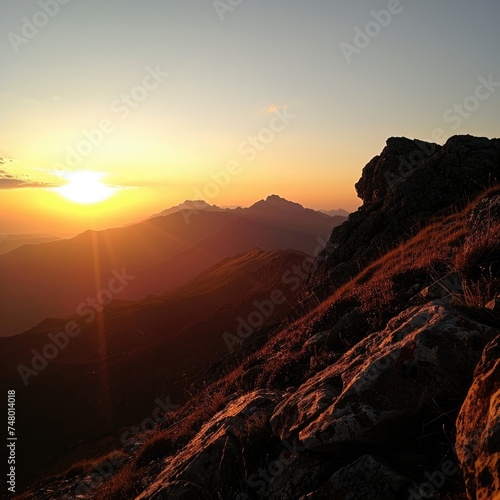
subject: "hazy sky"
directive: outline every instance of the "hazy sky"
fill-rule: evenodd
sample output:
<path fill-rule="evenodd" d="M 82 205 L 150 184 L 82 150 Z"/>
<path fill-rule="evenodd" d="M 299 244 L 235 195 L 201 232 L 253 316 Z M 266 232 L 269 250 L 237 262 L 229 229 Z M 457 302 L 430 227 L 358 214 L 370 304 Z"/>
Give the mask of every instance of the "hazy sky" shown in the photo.
<path fill-rule="evenodd" d="M 0 82 L 0 156 L 17 160 L 0 167 L 0 232 L 73 230 L 123 223 L 204 194 L 208 202 L 220 205 L 249 204 L 274 192 L 314 208 L 355 208 L 359 203 L 353 187 L 366 163 L 384 147 L 386 138 L 393 135 L 432 140 L 433 131 L 441 127 L 441 141 L 458 132 L 497 137 L 500 97 L 500 80 L 500 2 L 496 0 L 362 0 L 218 0 L 63 0 L 17 0 L 0 4 L 2 78 Z M 36 183 L 60 183 L 63 178 L 52 172 L 88 170 L 107 173 L 106 181 L 125 187 L 109 200 L 91 207 L 76 205 L 40 187 Z M 481 90 L 482 101 L 471 99 L 481 81 L 490 81 L 490 91 Z M 229 163 L 232 173 L 216 176 L 221 187 L 209 187 L 215 173 L 225 170 Z M 85 131 L 96 142 L 89 149 Z M 79 159 L 67 151 L 84 151 Z M 461 114 L 452 107 L 465 105 Z"/>

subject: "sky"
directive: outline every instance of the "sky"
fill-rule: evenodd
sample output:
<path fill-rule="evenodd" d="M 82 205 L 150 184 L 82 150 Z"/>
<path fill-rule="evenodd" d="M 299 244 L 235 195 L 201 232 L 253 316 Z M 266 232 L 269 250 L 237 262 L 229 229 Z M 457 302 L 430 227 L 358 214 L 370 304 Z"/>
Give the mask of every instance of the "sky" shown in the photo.
<path fill-rule="evenodd" d="M 382 150 L 389 136 L 404 136 L 442 143 L 455 133 L 499 137 L 500 89 L 499 42 L 500 3 L 496 0 L 359 0 L 104 0 L 18 0 L 0 5 L 0 159 L 0 226 L 0 233 L 37 233 L 68 234 L 130 223 L 192 198 L 221 206 L 248 205 L 273 193 L 315 209 L 356 209 L 360 203 L 353 188 L 365 164 Z M 75 187 L 89 203 L 75 201 Z M 96 191 L 103 194 L 103 201 L 92 199 Z M 473 97 L 481 85 L 481 100 Z M 95 179 L 82 174 L 94 171 Z"/>

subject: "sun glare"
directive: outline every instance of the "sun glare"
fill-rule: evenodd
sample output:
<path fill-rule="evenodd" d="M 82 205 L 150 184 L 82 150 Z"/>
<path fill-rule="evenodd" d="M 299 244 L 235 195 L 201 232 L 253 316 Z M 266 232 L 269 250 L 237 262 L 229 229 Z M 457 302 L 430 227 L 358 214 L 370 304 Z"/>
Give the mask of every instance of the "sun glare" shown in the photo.
<path fill-rule="evenodd" d="M 75 203 L 84 204 L 92 204 L 101 202 L 112 196 L 118 190 L 102 182 L 103 173 L 87 171 L 82 171 L 65 174 L 68 183 L 60 187 L 53 189 L 66 199 Z"/>

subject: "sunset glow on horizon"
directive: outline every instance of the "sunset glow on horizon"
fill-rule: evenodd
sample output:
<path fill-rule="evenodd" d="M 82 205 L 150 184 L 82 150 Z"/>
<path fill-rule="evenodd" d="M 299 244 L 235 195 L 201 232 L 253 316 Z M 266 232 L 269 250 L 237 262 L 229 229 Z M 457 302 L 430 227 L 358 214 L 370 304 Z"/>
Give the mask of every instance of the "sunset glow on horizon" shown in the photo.
<path fill-rule="evenodd" d="M 148 9 L 135 2 L 112 0 L 104 4 L 96 1 L 60 3 L 57 13 L 28 37 L 29 26 L 41 7 L 26 0 L 4 5 L 0 26 L 7 35 L 0 47 L 0 56 L 9 69 L 0 82 L 0 159 L 1 233 L 21 233 L 37 229 L 59 234 L 123 225 L 194 198 L 220 206 L 249 205 L 273 193 L 315 209 L 343 208 L 351 212 L 361 205 L 354 188 L 364 166 L 381 151 L 388 136 L 404 136 L 441 143 L 457 133 L 494 137 L 500 108 L 495 37 L 500 6 L 489 0 L 479 10 L 465 0 L 432 4 L 400 2 L 387 27 L 379 26 L 373 36 L 365 31 L 388 6 L 387 2 L 317 2 L 314 6 L 297 0 L 270 4 L 263 1 L 248 2 L 220 13 L 212 4 L 194 1 L 160 4 Z M 490 98 L 467 111 L 480 81 L 490 81 Z M 79 172 L 102 172 L 102 179 L 82 176 Z M 411 71 L 399 71 L 410 60 Z"/>

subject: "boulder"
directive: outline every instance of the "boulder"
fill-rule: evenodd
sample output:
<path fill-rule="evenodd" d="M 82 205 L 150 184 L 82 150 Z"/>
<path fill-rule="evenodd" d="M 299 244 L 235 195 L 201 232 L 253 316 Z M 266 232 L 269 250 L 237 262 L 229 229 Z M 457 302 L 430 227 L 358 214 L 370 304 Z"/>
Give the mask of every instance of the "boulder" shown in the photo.
<path fill-rule="evenodd" d="M 463 293 L 462 283 L 459 274 L 453 272 L 433 283 L 419 292 L 418 297 L 423 303 L 436 300 L 441 300 L 449 302 L 453 299 L 454 294 L 459 294 Z"/>
<path fill-rule="evenodd" d="M 255 382 L 258 376 L 262 373 L 263 369 L 263 365 L 258 365 L 250 368 L 245 371 L 241 376 L 241 383 L 244 388 L 249 391 L 253 390 L 255 386 Z"/>
<path fill-rule="evenodd" d="M 236 472 L 237 468 L 244 465 L 242 440 L 257 441 L 256 436 L 263 428 L 252 428 L 248 425 L 251 417 L 259 412 L 269 417 L 281 396 L 280 392 L 259 390 L 244 395 L 233 401 L 225 408 L 209 420 L 181 452 L 166 459 L 161 472 L 137 499 L 162 498 L 173 498 L 187 500 L 203 498 L 206 493 L 222 484 L 229 485 L 235 474 L 239 475 L 241 471 Z M 267 425 L 260 418 L 260 426 Z"/>
<path fill-rule="evenodd" d="M 274 476 L 267 487 L 266 491 L 259 495 L 257 491 L 257 498 L 262 498 L 268 500 L 296 500 L 298 497 L 298 492 L 309 491 L 324 481 L 324 478 L 331 474 L 332 464 L 314 457 L 305 456 L 304 454 L 298 452 L 290 456 L 289 462 L 284 464 L 284 468 L 282 472 Z"/>
<path fill-rule="evenodd" d="M 317 349 L 327 348 L 336 351 L 342 351 L 344 346 L 343 345 L 338 334 L 332 329 L 319 332 L 314 335 L 304 344 L 304 348 L 312 355 Z"/>
<path fill-rule="evenodd" d="M 500 498 L 500 335 L 485 347 L 481 360 L 474 373 L 474 380 L 459 414 L 457 421 L 456 452 L 461 464 L 469 499 L 487 500 Z"/>
<path fill-rule="evenodd" d="M 306 449 L 316 452 L 334 453 L 349 449 L 354 445 L 375 445 L 393 442 L 414 429 L 414 425 L 422 423 L 422 414 L 431 406 L 466 394 L 475 367 L 480 358 L 483 347 L 495 336 L 496 331 L 492 328 L 458 316 L 451 308 L 438 300 L 422 306 L 408 309 L 389 322 L 385 330 L 371 334 L 342 356 L 339 361 L 311 378 L 278 405 L 271 419 L 272 430 L 282 440 L 298 440 Z"/>
<path fill-rule="evenodd" d="M 345 314 L 333 328 L 333 334 L 338 337 L 346 350 L 350 348 L 362 340 L 369 331 L 370 327 L 366 319 L 366 315 L 362 312 L 360 308 L 356 307 L 351 311 Z"/>

